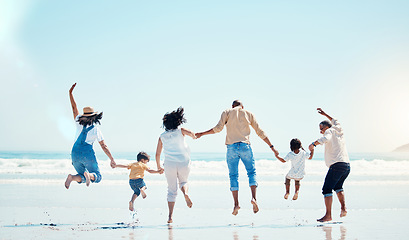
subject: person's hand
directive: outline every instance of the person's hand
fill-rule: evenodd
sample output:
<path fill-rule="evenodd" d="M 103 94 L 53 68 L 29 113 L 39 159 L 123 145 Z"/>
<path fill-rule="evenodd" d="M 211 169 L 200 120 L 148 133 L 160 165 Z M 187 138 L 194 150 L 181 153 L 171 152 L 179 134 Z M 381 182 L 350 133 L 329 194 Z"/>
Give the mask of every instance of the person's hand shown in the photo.
<path fill-rule="evenodd" d="M 197 139 L 198 138 L 194 132 L 192 136 L 193 139 Z"/>
<path fill-rule="evenodd" d="M 164 170 L 162 167 L 158 167 L 159 174 L 161 174 L 165 171 Z"/>
<path fill-rule="evenodd" d="M 204 135 L 201 133 L 195 133 L 196 140 L 197 139 L 198 139 L 202 136 Z"/>
<path fill-rule="evenodd" d="M 110 168 L 115 168 L 116 166 L 116 162 L 113 160 L 111 160 L 110 166 L 112 167 Z"/>
<path fill-rule="evenodd" d="M 313 144 L 310 144 L 309 147 L 309 149 L 311 152 L 314 151 L 314 147 L 315 148 Z"/>
<path fill-rule="evenodd" d="M 77 83 L 74 83 L 71 87 L 69 91 L 69 92 L 71 95 Z"/>
<path fill-rule="evenodd" d="M 327 115 L 326 114 L 321 108 L 317 108 L 319 114 L 323 115 Z"/>

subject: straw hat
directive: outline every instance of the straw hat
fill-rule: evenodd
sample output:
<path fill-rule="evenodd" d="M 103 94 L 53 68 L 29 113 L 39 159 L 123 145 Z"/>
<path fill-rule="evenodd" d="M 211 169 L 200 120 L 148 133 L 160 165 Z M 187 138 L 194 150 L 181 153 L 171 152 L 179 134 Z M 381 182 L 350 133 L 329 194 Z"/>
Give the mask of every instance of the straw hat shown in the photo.
<path fill-rule="evenodd" d="M 96 113 L 92 107 L 84 107 L 83 110 L 83 115 L 81 116 L 93 116 L 99 113 L 97 111 Z"/>

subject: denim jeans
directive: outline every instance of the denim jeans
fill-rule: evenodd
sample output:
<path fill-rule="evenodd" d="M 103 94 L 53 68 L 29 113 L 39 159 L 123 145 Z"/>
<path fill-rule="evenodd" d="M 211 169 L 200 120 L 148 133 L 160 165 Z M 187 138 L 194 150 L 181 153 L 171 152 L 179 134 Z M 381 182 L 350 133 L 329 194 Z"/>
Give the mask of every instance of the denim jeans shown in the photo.
<path fill-rule="evenodd" d="M 332 165 L 331 165 L 327 173 L 324 184 L 322 190 L 324 197 L 328 197 L 333 195 L 332 190 L 333 190 L 337 193 L 343 191 L 343 184 L 350 172 L 350 164 L 348 163 L 342 162 L 338 162 Z"/>
<path fill-rule="evenodd" d="M 83 184 L 86 180 L 84 174 L 85 171 L 87 171 L 91 174 L 93 174 L 95 178 L 92 182 L 97 183 L 101 181 L 102 177 L 100 173 L 98 165 L 92 145 L 85 142 L 87 134 L 90 130 L 94 128 L 94 126 L 87 127 L 89 128 L 84 127 L 76 141 L 72 149 L 71 156 L 72 160 L 72 164 L 80 177 L 81 177 Z"/>
<path fill-rule="evenodd" d="M 241 159 L 246 169 L 249 180 L 249 186 L 257 186 L 256 175 L 255 162 L 253 157 L 253 153 L 250 145 L 242 142 L 238 142 L 233 144 L 227 145 L 227 151 L 226 158 L 229 170 L 230 186 L 231 191 L 239 191 L 239 185 L 238 178 L 239 174 L 238 170 L 239 160 Z"/>
<path fill-rule="evenodd" d="M 146 188 L 146 185 L 143 179 L 141 178 L 137 178 L 139 179 L 130 179 L 129 182 L 130 186 L 134 192 L 134 195 L 135 193 L 138 197 L 140 194 L 140 189 L 145 186 Z"/>

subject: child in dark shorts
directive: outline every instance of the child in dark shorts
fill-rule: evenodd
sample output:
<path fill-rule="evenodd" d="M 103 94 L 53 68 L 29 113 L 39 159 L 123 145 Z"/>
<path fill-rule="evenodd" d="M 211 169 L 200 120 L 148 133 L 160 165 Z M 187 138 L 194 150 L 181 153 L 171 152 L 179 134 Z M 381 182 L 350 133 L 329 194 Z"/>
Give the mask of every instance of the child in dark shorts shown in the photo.
<path fill-rule="evenodd" d="M 136 198 L 140 195 L 144 198 L 146 198 L 146 194 L 144 190 L 146 190 L 146 185 L 143 179 L 144 175 L 144 171 L 146 171 L 150 173 L 157 173 L 162 174 L 164 170 L 151 170 L 146 164 L 150 161 L 150 157 L 147 153 L 143 152 L 139 152 L 137 156 L 137 162 L 131 163 L 127 165 L 116 164 L 116 167 L 125 168 L 130 169 L 129 182 L 130 186 L 134 192 L 129 203 L 129 210 L 132 211 L 134 210 L 134 202 Z"/>

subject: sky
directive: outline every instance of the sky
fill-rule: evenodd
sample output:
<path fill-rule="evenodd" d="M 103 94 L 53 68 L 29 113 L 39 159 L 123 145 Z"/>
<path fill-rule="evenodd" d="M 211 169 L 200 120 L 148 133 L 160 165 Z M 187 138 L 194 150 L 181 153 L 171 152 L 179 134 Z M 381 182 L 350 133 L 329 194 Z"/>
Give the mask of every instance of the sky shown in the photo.
<path fill-rule="evenodd" d="M 115 152 L 154 151 L 160 134 L 164 131 L 162 124 L 163 115 L 181 106 L 185 108 L 187 123 L 182 126 L 196 132 L 208 130 L 216 125 L 223 110 L 230 108 L 233 100 L 242 99 L 245 108 L 253 113 L 262 128 L 279 151 L 284 153 L 289 151 L 289 143 L 292 138 L 299 138 L 305 147 L 320 137 L 318 123 L 324 119 L 315 109 L 320 106 L 331 116 L 338 119 L 344 128 L 347 147 L 350 152 L 387 152 L 409 142 L 409 108 L 409 4 L 408 0 L 374 1 L 243 1 L 212 1 L 145 1 L 131 0 L 115 1 L 93 0 L 84 1 L 24 0 L 0 0 L 0 108 L 2 112 L 0 120 L 0 151 L 70 151 L 74 142 L 75 127 L 67 92 L 73 83 L 78 83 L 73 93 L 79 109 L 89 105 L 104 113 L 101 128 L 105 141 L 115 157 Z M 197 140 L 186 139 L 191 150 L 197 152 L 225 152 L 225 130 L 218 134 L 207 136 Z M 251 141 L 254 152 L 269 152 L 269 147 L 252 131 Z"/>

